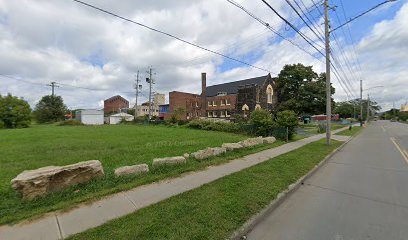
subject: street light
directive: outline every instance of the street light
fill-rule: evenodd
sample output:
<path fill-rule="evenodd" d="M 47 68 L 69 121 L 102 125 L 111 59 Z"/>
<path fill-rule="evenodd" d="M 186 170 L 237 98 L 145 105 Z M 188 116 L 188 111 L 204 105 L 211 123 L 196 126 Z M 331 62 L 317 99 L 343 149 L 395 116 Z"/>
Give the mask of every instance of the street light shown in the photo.
<path fill-rule="evenodd" d="M 369 119 L 369 117 L 370 109 L 369 111 L 370 105 L 370 97 L 368 92 L 367 97 L 367 114 L 366 119 L 368 123 Z M 374 86 L 363 90 L 366 91 L 377 88 L 381 88 L 385 87 L 380 85 L 378 86 Z M 362 117 L 362 111 L 361 113 L 361 119 Z M 361 100 L 361 105 L 362 103 L 362 98 Z M 361 108 L 362 110 L 362 107 Z"/>
<path fill-rule="evenodd" d="M 324 0 L 325 34 L 326 69 L 326 115 L 327 119 L 326 134 L 326 144 L 330 146 L 331 130 L 331 110 L 332 112 L 331 105 L 331 91 L 330 68 L 330 34 L 340 28 L 344 26 L 362 16 L 382 5 L 387 3 L 397 1 L 395 0 L 387 0 L 352 18 L 337 27 L 330 30 L 329 25 L 329 16 L 328 12 L 329 6 L 329 0 Z M 359 123 L 362 125 L 362 122 Z M 361 113 L 362 116 L 362 110 Z"/>

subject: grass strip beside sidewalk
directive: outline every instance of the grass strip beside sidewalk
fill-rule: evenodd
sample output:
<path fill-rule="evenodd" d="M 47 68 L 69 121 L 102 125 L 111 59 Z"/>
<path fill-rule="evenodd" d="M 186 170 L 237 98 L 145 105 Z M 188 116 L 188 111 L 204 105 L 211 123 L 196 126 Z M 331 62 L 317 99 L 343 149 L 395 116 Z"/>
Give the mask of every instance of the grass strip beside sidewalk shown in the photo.
<path fill-rule="evenodd" d="M 281 192 L 308 172 L 326 156 L 342 143 L 334 140 L 330 146 L 325 145 L 325 140 L 321 140 L 252 167 L 222 178 L 199 188 L 176 196 L 138 211 L 129 215 L 112 221 L 104 225 L 73 236 L 69 239 L 195 239 L 224 239 L 228 237 L 251 217 L 269 204 Z"/>
<path fill-rule="evenodd" d="M 340 132 L 334 135 L 349 136 L 353 136 L 359 132 L 362 128 L 363 127 L 357 126 L 353 126 L 351 130 L 347 129 Z"/>

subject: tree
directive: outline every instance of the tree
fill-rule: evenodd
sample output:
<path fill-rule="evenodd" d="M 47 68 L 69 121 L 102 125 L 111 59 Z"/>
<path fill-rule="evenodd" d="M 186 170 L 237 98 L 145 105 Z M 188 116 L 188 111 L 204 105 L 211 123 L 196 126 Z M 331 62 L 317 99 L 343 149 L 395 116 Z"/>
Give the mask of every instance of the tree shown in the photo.
<path fill-rule="evenodd" d="M 346 101 L 337 103 L 335 108 L 333 112 L 338 114 L 343 118 L 354 118 L 358 119 L 360 115 L 360 102 L 359 98 L 354 100 Z M 373 101 L 370 100 L 369 105 L 370 103 L 370 116 L 372 116 L 376 114 L 381 108 L 378 104 L 377 102 Z M 366 119 L 367 115 L 367 100 L 363 100 L 362 102 L 363 108 L 363 119 Z"/>
<path fill-rule="evenodd" d="M 175 109 L 171 115 L 171 117 L 170 121 L 173 123 L 175 123 L 181 119 L 178 119 L 182 116 L 181 115 L 185 113 L 185 109 L 180 107 L 180 108 Z"/>
<path fill-rule="evenodd" d="M 285 65 L 278 76 L 277 83 L 279 104 L 278 109 L 279 111 L 286 110 L 291 110 L 298 114 L 323 114 L 326 110 L 326 74 L 324 73 L 318 74 L 312 70 L 312 66 L 305 66 L 299 63 L 300 64 L 289 65 Z M 335 90 L 332 86 L 331 89 L 331 93 L 334 94 Z M 332 103 L 334 106 L 334 101 L 332 97 Z"/>
<path fill-rule="evenodd" d="M 298 119 L 297 115 L 294 111 L 287 110 L 279 112 L 278 112 L 276 116 L 276 121 L 280 127 L 287 127 L 288 131 L 288 138 L 291 139 L 292 139 L 295 133 L 295 129 L 298 125 Z"/>
<path fill-rule="evenodd" d="M 3 98 L 0 94 L 0 128 L 17 128 L 28 127 L 31 121 L 31 109 L 28 103 L 24 100 L 9 94 Z"/>
<path fill-rule="evenodd" d="M 37 103 L 35 110 L 35 116 L 36 120 L 40 123 L 46 123 L 59 121 L 64 120 L 64 115 L 67 111 L 67 109 L 63 101 L 62 97 L 58 96 L 46 95 L 47 96 L 43 96 L 41 100 Z"/>
<path fill-rule="evenodd" d="M 258 109 L 254 111 L 253 111 L 250 116 L 250 121 L 253 126 L 255 130 L 256 135 L 264 136 L 268 136 L 272 130 L 272 129 L 277 126 L 273 120 L 272 114 L 266 110 L 262 109 Z"/>

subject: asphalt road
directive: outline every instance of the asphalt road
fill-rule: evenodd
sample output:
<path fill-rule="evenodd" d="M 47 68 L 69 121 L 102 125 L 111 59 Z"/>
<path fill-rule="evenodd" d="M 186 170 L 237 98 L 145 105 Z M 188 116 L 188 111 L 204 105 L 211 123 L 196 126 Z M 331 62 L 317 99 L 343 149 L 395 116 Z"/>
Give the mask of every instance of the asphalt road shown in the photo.
<path fill-rule="evenodd" d="M 247 239 L 260 240 L 266 239 L 293 240 L 360 240 L 376 239 L 381 240 L 408 239 L 408 155 L 404 158 L 401 152 L 408 152 L 408 124 L 385 121 L 375 121 L 350 142 L 300 188 L 260 223 L 247 235 Z"/>

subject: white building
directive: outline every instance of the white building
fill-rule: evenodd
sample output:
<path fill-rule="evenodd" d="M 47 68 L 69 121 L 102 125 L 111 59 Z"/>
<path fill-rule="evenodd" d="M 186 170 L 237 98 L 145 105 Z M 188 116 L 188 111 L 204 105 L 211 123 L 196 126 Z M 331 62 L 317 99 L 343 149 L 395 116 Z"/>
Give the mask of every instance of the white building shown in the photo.
<path fill-rule="evenodd" d="M 118 124 L 123 120 L 128 121 L 132 121 L 134 120 L 134 116 L 131 115 L 126 113 L 121 112 L 110 116 L 109 119 L 109 124 Z"/>
<path fill-rule="evenodd" d="M 89 109 L 85 110 L 79 110 L 75 112 L 76 116 L 75 118 L 80 121 L 81 121 L 81 123 L 88 125 L 103 125 L 104 123 L 104 111 L 102 110 L 98 110 Z"/>

